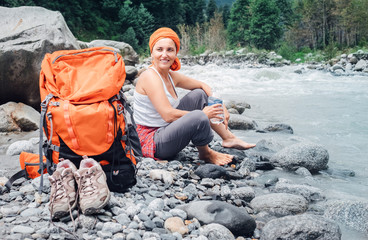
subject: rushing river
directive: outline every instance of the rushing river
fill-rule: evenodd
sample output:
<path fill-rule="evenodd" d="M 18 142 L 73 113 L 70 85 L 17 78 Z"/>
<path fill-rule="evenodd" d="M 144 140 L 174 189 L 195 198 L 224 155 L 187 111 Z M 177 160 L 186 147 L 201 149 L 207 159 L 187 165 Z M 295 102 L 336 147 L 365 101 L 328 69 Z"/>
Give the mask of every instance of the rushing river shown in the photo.
<path fill-rule="evenodd" d="M 262 129 L 270 124 L 281 123 L 289 124 L 294 130 L 292 137 L 306 139 L 321 145 L 329 151 L 329 173 L 325 173 L 315 176 L 315 186 L 321 188 L 329 199 L 344 199 L 367 200 L 368 194 L 368 124 L 368 76 L 359 75 L 349 76 L 335 76 L 327 72 L 315 70 L 305 70 L 303 74 L 293 73 L 302 66 L 290 66 L 279 68 L 242 68 L 238 69 L 221 67 L 213 65 L 205 66 L 183 66 L 181 72 L 192 77 L 205 82 L 211 86 L 216 94 L 226 100 L 243 101 L 251 105 L 251 109 L 247 109 L 244 114 L 257 122 L 258 127 Z M 253 131 L 235 131 L 236 135 L 249 142 L 256 142 L 271 136 Z M 343 239 L 367 239 L 367 237 L 352 230 L 342 228 Z M 283 173 L 277 177 L 292 178 L 293 174 Z M 356 174 L 343 174 L 350 171 Z M 291 138 L 284 134 L 283 138 Z"/>

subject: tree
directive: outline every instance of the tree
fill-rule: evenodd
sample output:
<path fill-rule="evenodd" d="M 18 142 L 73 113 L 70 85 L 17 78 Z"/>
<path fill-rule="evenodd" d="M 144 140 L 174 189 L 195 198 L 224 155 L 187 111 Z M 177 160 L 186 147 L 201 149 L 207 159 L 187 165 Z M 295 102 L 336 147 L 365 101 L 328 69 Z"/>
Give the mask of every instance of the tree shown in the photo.
<path fill-rule="evenodd" d="M 188 25 L 194 25 L 198 22 L 199 23 L 203 23 L 204 21 L 204 12 L 206 5 L 204 1 L 205 0 L 188 0 L 183 2 L 183 9 L 185 10 L 184 19 L 184 23 Z"/>
<path fill-rule="evenodd" d="M 295 15 L 292 8 L 292 0 L 276 0 L 276 6 L 279 8 L 280 12 L 280 24 L 284 30 L 287 28 L 291 27 L 295 18 Z"/>
<path fill-rule="evenodd" d="M 251 19 L 250 29 L 251 41 L 257 48 L 271 50 L 279 40 L 282 34 L 280 24 L 280 11 L 276 5 L 274 0 L 254 0 L 251 5 L 252 18 Z"/>
<path fill-rule="evenodd" d="M 219 8 L 219 12 L 221 12 L 222 13 L 223 23 L 226 29 L 226 27 L 227 27 L 230 16 L 230 6 L 227 4 Z"/>
<path fill-rule="evenodd" d="M 154 29 L 154 19 L 152 15 L 146 9 L 142 3 L 137 7 L 131 6 L 131 2 L 126 1 L 119 11 L 119 20 L 118 25 L 121 32 L 116 39 L 122 41 L 124 38 L 130 44 L 134 45 L 138 45 L 139 47 L 138 51 L 145 51 L 142 49 L 146 49 L 148 44 L 148 38 Z M 135 38 L 133 42 L 133 37 Z"/>
<path fill-rule="evenodd" d="M 243 46 L 250 41 L 249 29 L 250 25 L 251 18 L 250 9 L 249 4 L 250 6 L 250 0 L 236 0 L 232 7 L 230 12 L 230 16 L 227 29 L 228 35 L 228 40 L 230 45 L 235 46 Z"/>
<path fill-rule="evenodd" d="M 209 0 L 207 7 L 207 12 L 206 10 L 207 15 L 207 19 L 208 21 L 212 18 L 213 18 L 215 13 L 217 10 L 217 6 L 215 0 Z"/>

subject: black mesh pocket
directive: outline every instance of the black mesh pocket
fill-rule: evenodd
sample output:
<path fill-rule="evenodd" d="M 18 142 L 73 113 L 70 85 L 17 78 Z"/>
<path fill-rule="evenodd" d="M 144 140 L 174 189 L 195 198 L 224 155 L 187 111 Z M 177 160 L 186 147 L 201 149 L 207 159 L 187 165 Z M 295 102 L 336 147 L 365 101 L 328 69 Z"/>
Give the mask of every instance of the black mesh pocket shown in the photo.
<path fill-rule="evenodd" d="M 136 184 L 136 169 L 133 163 L 129 162 L 131 163 L 126 163 L 113 166 L 113 170 L 111 164 L 103 166 L 103 168 L 106 174 L 108 187 L 109 187 L 110 191 L 115 192 L 123 193 L 128 191 L 129 189 L 130 188 Z"/>

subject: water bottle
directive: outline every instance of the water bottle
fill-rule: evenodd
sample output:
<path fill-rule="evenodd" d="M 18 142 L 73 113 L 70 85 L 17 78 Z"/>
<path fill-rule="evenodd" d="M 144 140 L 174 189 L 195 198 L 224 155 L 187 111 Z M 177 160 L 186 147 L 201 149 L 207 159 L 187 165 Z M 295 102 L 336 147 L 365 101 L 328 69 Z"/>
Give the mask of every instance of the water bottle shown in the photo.
<path fill-rule="evenodd" d="M 223 109 L 222 105 L 223 103 L 224 102 L 220 99 L 213 96 L 209 96 L 211 97 L 208 97 L 208 106 L 210 106 L 216 104 L 221 104 L 221 108 Z M 215 124 L 219 124 L 223 122 L 224 116 L 223 112 L 222 114 L 217 115 L 220 117 L 216 118 L 211 118 L 210 121 Z"/>

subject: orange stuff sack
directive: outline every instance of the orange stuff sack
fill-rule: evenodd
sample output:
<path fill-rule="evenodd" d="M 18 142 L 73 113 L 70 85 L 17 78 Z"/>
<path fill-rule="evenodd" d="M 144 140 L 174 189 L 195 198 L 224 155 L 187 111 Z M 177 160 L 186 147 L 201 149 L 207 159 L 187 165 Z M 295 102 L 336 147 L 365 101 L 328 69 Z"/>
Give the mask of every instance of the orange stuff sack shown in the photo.
<path fill-rule="evenodd" d="M 16 173 L 11 177 L 9 179 L 5 184 L 6 187 L 9 191 L 14 181 L 21 178 L 32 179 L 36 178 L 47 172 L 47 169 L 43 167 L 40 163 L 40 159 L 38 154 L 36 154 L 25 152 L 21 152 L 19 158 L 21 169 L 21 170 Z M 42 164 L 46 164 L 47 160 L 45 156 L 42 159 Z M 41 167 L 44 171 L 41 173 Z"/>
<path fill-rule="evenodd" d="M 19 158 L 21 169 L 25 170 L 26 178 L 28 178 L 33 179 L 38 177 L 41 175 L 40 168 L 39 160 L 39 156 L 40 155 L 31 153 L 25 152 L 21 152 Z M 43 159 L 43 163 L 46 163 L 46 158 L 44 155 Z M 47 173 L 47 169 L 43 169 L 44 173 Z"/>
<path fill-rule="evenodd" d="M 105 173 L 115 172 L 118 167 L 121 171 L 134 172 L 127 178 L 134 178 L 125 186 L 121 183 L 116 187 L 118 191 L 135 184 L 135 170 L 136 159 L 141 153 L 138 137 L 134 138 L 135 125 L 132 117 L 129 122 L 126 117 L 127 111 L 131 111 L 121 90 L 126 76 L 123 58 L 113 48 L 105 47 L 98 47 L 86 49 L 57 51 L 51 54 L 46 54 L 42 63 L 39 82 L 41 99 L 41 123 L 46 139 L 44 143 L 42 130 L 40 136 L 40 152 L 46 156 L 47 160 L 46 166 L 48 173 L 52 175 L 59 158 L 70 159 L 78 167 L 84 155 L 103 162 Z"/>

